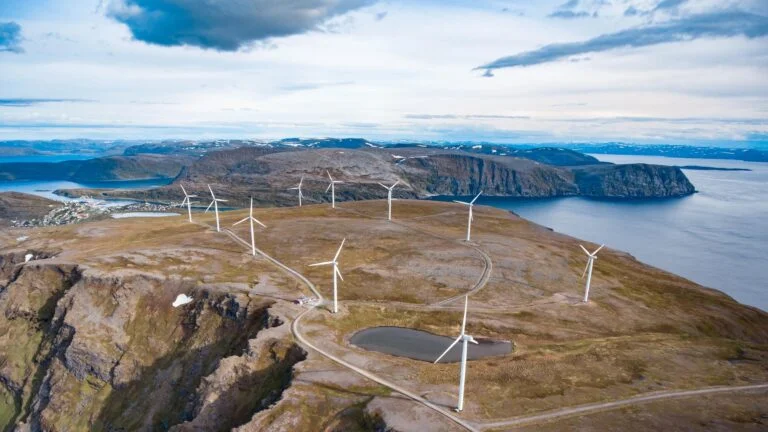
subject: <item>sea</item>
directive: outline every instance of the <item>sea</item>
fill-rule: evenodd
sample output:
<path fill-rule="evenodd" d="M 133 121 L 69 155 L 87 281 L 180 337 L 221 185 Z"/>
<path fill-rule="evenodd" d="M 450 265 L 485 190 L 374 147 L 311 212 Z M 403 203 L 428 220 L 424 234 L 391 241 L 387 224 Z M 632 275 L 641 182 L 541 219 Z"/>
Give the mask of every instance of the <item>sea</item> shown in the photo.
<path fill-rule="evenodd" d="M 54 191 L 64 189 L 91 188 L 112 188 L 125 189 L 148 188 L 162 186 L 171 182 L 166 179 L 150 179 L 144 180 L 110 181 L 81 183 L 68 181 L 29 181 L 25 180 L 13 181 L 0 181 L 0 192 L 13 191 L 26 193 L 40 196 L 57 201 L 70 201 L 74 199 L 55 194 Z M 89 159 L 94 156 L 76 155 L 61 155 L 54 155 L 10 156 L 0 157 L 0 163 L 45 162 L 51 163 L 72 160 L 80 160 Z M 124 205 L 127 201 L 121 201 Z"/>
<path fill-rule="evenodd" d="M 625 201 L 588 199 L 577 197 L 546 199 L 480 198 L 477 203 L 510 210 L 527 219 L 566 234 L 627 252 L 643 262 L 679 275 L 705 286 L 721 290 L 740 302 L 768 311 L 768 164 L 721 160 L 697 159 L 684 159 L 650 156 L 592 155 L 602 161 L 616 163 L 643 163 L 682 166 L 692 165 L 725 168 L 744 168 L 752 171 L 721 171 L 683 170 L 698 192 L 688 197 L 658 200 Z"/>

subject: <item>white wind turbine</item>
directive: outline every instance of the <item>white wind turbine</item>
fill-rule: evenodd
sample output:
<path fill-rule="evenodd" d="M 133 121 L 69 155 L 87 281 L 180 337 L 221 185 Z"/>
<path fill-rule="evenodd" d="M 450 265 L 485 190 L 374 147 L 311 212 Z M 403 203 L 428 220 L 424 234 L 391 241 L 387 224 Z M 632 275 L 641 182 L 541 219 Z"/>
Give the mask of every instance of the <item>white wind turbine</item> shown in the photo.
<path fill-rule="evenodd" d="M 254 225 L 254 221 L 266 229 L 266 225 L 265 225 L 257 219 L 253 217 L 253 199 L 251 196 L 250 203 L 250 211 L 249 216 L 233 224 L 233 227 L 241 223 L 248 221 L 250 222 L 250 230 L 252 251 L 252 255 L 255 256 L 256 254 L 255 242 Z"/>
<path fill-rule="evenodd" d="M 597 259 L 596 254 L 606 245 L 602 244 L 598 249 L 591 253 L 583 246 L 579 245 L 582 250 L 587 254 L 588 258 L 588 262 L 582 275 L 582 279 L 586 274 L 587 276 L 586 287 L 583 301 L 584 303 L 588 302 L 589 292 L 591 283 L 592 273 L 594 262 Z"/>
<path fill-rule="evenodd" d="M 298 192 L 299 207 L 302 207 L 302 203 L 303 195 L 302 190 L 303 180 L 304 176 L 302 176 L 300 182 L 297 187 L 291 188 L 288 190 L 297 190 Z"/>
<path fill-rule="evenodd" d="M 198 196 L 194 195 L 188 195 L 186 191 L 182 184 L 180 184 L 181 187 L 185 196 L 184 202 L 183 200 L 181 204 L 182 206 L 186 203 L 188 210 L 188 214 L 189 222 L 192 223 L 191 208 L 191 198 L 195 198 Z"/>
<path fill-rule="evenodd" d="M 482 195 L 482 190 L 471 202 L 455 201 L 454 202 L 466 205 L 469 207 L 469 213 L 467 230 L 467 234 L 466 241 L 470 242 L 471 238 L 471 226 L 473 219 L 473 208 L 474 204 L 478 198 Z"/>
<path fill-rule="evenodd" d="M 344 182 L 340 181 L 335 181 L 330 174 L 328 170 L 327 173 L 330 180 L 330 183 L 326 191 L 327 194 L 328 190 L 331 190 L 332 196 L 332 208 L 336 209 L 335 208 L 335 184 L 340 184 Z"/>
<path fill-rule="evenodd" d="M 468 304 L 468 296 L 465 296 L 465 302 L 464 313 L 462 322 L 461 331 L 459 335 L 456 339 L 437 359 L 434 363 L 438 363 L 458 342 L 462 341 L 462 350 L 460 370 L 460 377 L 458 403 L 456 411 L 460 413 L 463 409 L 467 361 L 468 343 L 479 344 L 472 336 L 465 334 Z"/>
<path fill-rule="evenodd" d="M 381 186 L 386 189 L 387 189 L 388 193 L 388 220 L 391 221 L 392 219 L 392 197 L 393 189 L 400 183 L 399 179 L 397 182 L 390 187 L 387 186 L 381 183 L 377 183 Z"/>
<path fill-rule="evenodd" d="M 318 263 L 309 265 L 312 267 L 319 266 L 333 265 L 333 314 L 337 313 L 337 288 L 338 284 L 337 280 L 337 276 L 343 281 L 343 277 L 338 267 L 338 259 L 344 245 L 346 239 L 343 240 L 337 252 L 332 261 Z"/>
<path fill-rule="evenodd" d="M 205 211 L 206 214 L 210 209 L 212 205 L 213 206 L 215 211 L 217 232 L 220 232 L 220 227 L 218 207 L 218 202 L 227 202 L 227 200 L 217 199 L 210 186 L 209 184 L 208 186 L 209 190 L 212 196 L 212 202 Z"/>

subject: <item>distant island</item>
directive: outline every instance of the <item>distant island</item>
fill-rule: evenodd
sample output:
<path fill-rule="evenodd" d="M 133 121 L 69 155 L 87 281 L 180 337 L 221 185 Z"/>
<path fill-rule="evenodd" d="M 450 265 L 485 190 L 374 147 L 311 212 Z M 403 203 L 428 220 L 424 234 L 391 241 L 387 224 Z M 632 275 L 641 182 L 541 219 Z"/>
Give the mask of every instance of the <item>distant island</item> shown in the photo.
<path fill-rule="evenodd" d="M 706 166 L 692 165 L 686 165 L 684 166 L 679 166 L 680 169 L 687 170 L 711 171 L 746 171 L 750 172 L 753 170 L 746 168 L 737 168 L 715 167 Z"/>

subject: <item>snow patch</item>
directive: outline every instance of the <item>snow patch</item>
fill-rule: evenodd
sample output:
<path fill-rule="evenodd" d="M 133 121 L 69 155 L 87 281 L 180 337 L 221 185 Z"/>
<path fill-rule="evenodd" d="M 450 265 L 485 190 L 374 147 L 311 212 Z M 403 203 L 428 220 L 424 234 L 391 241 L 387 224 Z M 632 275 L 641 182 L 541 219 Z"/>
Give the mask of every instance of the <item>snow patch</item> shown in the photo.
<path fill-rule="evenodd" d="M 185 294 L 179 294 L 173 304 L 171 305 L 175 308 L 185 305 L 192 302 L 194 299 L 190 297 L 189 297 Z"/>

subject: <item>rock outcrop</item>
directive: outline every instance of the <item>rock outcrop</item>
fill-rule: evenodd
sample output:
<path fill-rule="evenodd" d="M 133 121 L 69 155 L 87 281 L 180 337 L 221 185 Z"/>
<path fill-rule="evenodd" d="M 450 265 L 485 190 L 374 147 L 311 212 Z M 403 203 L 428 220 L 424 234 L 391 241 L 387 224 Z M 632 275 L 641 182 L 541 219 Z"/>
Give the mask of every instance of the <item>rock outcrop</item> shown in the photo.
<path fill-rule="evenodd" d="M 268 329 L 282 326 L 282 320 L 270 314 L 271 302 L 252 299 L 245 295 L 220 292 L 213 288 L 192 286 L 189 280 L 157 277 L 138 273 L 105 273 L 75 265 L 47 260 L 13 264 L 0 295 L 0 424 L 7 430 L 33 431 L 120 430 L 166 430 L 178 424 L 201 425 L 206 430 L 226 430 L 249 421 L 253 414 L 273 403 L 290 383 L 293 364 L 304 359 L 305 353 L 288 338 L 268 337 Z M 178 309 L 171 308 L 172 299 L 180 292 L 192 292 L 196 301 Z M 5 257 L 5 263 L 16 263 L 15 257 Z M 178 430 L 191 430 L 181 425 Z"/>
<path fill-rule="evenodd" d="M 579 188 L 581 195 L 590 197 L 609 198 L 647 198 L 651 197 L 660 198 L 685 196 L 694 193 L 695 189 L 680 168 L 676 167 L 641 164 L 631 164 L 629 165 L 603 165 L 574 169 L 575 181 Z"/>

